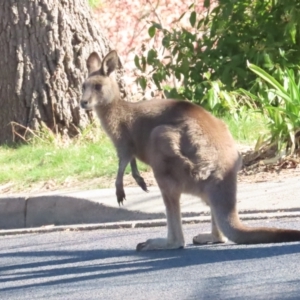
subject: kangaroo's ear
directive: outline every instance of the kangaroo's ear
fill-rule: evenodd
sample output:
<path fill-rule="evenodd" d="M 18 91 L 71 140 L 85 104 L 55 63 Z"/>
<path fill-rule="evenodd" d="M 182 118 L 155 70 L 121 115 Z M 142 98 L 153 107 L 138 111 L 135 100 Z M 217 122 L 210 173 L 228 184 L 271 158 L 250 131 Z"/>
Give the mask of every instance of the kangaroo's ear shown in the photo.
<path fill-rule="evenodd" d="M 94 53 L 91 53 L 87 60 L 88 75 L 94 72 L 99 70 L 101 66 L 101 60 L 99 56 L 96 52 L 92 52 Z"/>
<path fill-rule="evenodd" d="M 117 68 L 119 63 L 119 59 L 116 51 L 114 50 L 110 52 L 104 57 L 104 58 L 102 62 L 101 71 L 104 76 L 108 76 Z"/>

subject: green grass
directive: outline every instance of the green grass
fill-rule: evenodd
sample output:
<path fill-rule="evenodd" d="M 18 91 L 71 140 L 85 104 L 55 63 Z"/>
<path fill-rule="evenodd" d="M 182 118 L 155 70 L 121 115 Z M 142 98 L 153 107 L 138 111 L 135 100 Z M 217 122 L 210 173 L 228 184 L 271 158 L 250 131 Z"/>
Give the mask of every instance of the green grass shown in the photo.
<path fill-rule="evenodd" d="M 32 145 L 23 145 L 16 148 L 4 147 L 0 147 L 0 163 L 1 167 L 0 174 L 0 183 L 12 181 L 22 182 L 24 179 L 26 183 L 48 180 L 54 178 L 59 181 L 64 179 L 69 176 L 76 177 L 88 178 L 106 175 L 112 175 L 116 167 L 116 158 L 115 153 L 108 140 L 104 139 L 102 143 L 89 143 L 82 145 L 69 145 L 68 147 L 60 148 L 52 144 Z"/>
<path fill-rule="evenodd" d="M 47 181 L 53 179 L 58 183 L 64 182 L 67 178 L 71 178 L 83 180 L 93 178 L 104 177 L 115 177 L 118 163 L 115 150 L 109 139 L 102 134 L 101 138 L 95 142 L 87 141 L 88 142 L 72 143 L 67 146 L 58 146 L 52 143 L 26 144 L 13 147 L 5 146 L 0 146 L 0 184 L 15 183 L 17 190 L 21 185 L 25 187 L 41 181 Z M 139 170 L 146 170 L 146 166 L 139 163 Z M 127 168 L 126 172 L 130 172 L 130 168 Z"/>
<path fill-rule="evenodd" d="M 44 140 L 35 138 L 30 143 L 12 147 L 6 146 L 0 146 L 0 186 L 9 183 L 13 183 L 17 190 L 23 187 L 27 187 L 34 183 L 46 181 L 54 179 L 56 183 L 62 183 L 68 178 L 83 180 L 105 177 L 110 178 L 115 178 L 117 170 L 117 166 L 118 162 L 115 150 L 109 139 L 97 128 L 95 133 L 92 128 L 83 133 L 80 138 L 66 144 L 48 139 L 43 135 Z M 255 115 L 251 115 L 246 118 L 237 122 L 232 120 L 229 116 L 224 119 L 237 142 L 248 145 L 254 145 L 259 135 L 265 131 L 265 121 L 260 117 Z M 144 172 L 150 168 L 139 162 L 139 169 Z M 130 172 L 129 166 L 125 172 Z M 95 135 L 97 138 L 92 139 Z"/>
<path fill-rule="evenodd" d="M 248 114 L 242 117 L 238 120 L 234 120 L 231 116 L 227 116 L 222 119 L 226 123 L 234 138 L 238 143 L 254 147 L 259 137 L 264 134 L 268 133 L 267 125 L 267 121 L 263 117 L 261 114 L 252 112 L 254 113 L 249 112 Z"/>

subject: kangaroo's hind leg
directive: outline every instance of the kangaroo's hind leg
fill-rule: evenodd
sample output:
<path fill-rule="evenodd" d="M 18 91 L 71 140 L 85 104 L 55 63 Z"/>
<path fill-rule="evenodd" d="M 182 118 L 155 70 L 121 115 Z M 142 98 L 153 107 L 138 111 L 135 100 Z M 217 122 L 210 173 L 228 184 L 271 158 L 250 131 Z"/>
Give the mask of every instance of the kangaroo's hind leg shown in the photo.
<path fill-rule="evenodd" d="M 167 222 L 167 238 L 158 238 L 150 239 L 143 243 L 139 243 L 136 250 L 174 249 L 183 248 L 185 244 L 184 239 L 181 220 L 180 199 L 182 189 L 180 176 L 173 170 L 182 169 L 182 158 L 179 149 L 179 145 L 180 133 L 177 128 L 170 126 L 159 126 L 153 130 L 151 135 L 150 160 L 150 164 L 153 170 L 157 182 L 161 191 L 166 210 Z"/>
<path fill-rule="evenodd" d="M 228 239 L 226 238 L 220 230 L 216 223 L 215 218 L 213 211 L 211 211 L 211 233 L 201 233 L 194 237 L 193 240 L 193 244 L 198 245 L 212 243 L 223 243 L 227 242 Z"/>
<path fill-rule="evenodd" d="M 161 190 L 162 195 L 166 209 L 167 223 L 167 238 L 159 238 L 149 239 L 145 242 L 137 244 L 137 251 L 146 250 L 151 250 L 174 249 L 183 248 L 185 244 L 184 239 L 181 221 L 180 200 L 180 194 L 177 188 L 175 183 L 172 178 L 163 178 L 162 180 L 158 180 L 158 183 Z"/>

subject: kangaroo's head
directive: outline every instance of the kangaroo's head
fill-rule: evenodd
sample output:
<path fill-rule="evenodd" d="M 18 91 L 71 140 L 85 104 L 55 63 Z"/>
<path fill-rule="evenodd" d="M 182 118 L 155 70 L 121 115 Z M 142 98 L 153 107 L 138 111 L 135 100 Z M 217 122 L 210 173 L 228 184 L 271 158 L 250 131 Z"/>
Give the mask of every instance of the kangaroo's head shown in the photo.
<path fill-rule="evenodd" d="M 95 108 L 98 106 L 104 106 L 114 101 L 119 99 L 120 95 L 118 84 L 111 74 L 115 70 L 118 65 L 119 59 L 116 51 L 112 51 L 104 57 L 102 63 L 100 58 L 97 53 L 93 52 L 89 57 L 87 61 L 88 77 L 83 84 L 83 93 L 82 98 L 80 103 L 82 108 L 88 110 Z"/>

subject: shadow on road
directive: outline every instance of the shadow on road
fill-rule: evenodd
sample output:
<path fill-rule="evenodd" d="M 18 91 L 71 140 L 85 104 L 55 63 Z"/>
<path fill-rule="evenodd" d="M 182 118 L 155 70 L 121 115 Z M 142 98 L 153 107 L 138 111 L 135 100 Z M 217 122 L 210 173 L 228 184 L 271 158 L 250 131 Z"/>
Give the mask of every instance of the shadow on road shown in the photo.
<path fill-rule="evenodd" d="M 36 262 L 24 263 L 17 263 L 13 265 L 4 266 L 0 267 L 0 284 L 4 283 L 28 280 L 22 285 L 0 288 L 0 291 L 7 291 L 40 286 L 46 286 L 60 284 L 74 283 L 89 280 L 97 280 L 105 278 L 139 274 L 175 268 L 185 268 L 190 266 L 211 264 L 219 262 L 225 262 L 243 260 L 260 259 L 277 256 L 289 255 L 300 253 L 300 243 L 269 245 L 252 245 L 245 248 L 235 245 L 222 246 L 214 245 L 202 247 L 189 246 L 184 250 L 157 251 L 147 252 L 137 252 L 130 250 L 121 250 L 117 249 L 109 250 L 97 249 L 81 251 L 43 251 L 21 252 L 17 249 L 7 253 L 0 254 L 0 258 L 2 261 L 7 257 L 13 258 L 19 262 L 22 258 L 32 258 Z M 40 281 L 31 281 L 38 278 Z M 10 275 L 4 275 L 9 271 Z"/>

